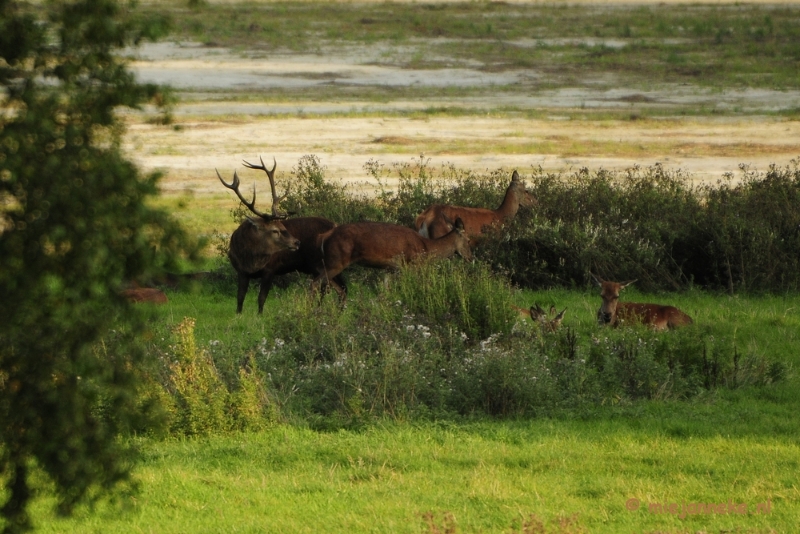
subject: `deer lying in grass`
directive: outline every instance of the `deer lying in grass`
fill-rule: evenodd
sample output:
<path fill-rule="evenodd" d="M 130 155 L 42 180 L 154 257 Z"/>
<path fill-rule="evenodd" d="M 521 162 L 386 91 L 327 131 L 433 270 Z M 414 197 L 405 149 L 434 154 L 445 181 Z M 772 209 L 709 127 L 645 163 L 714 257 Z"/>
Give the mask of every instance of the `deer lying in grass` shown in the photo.
<path fill-rule="evenodd" d="M 434 239 L 441 237 L 448 233 L 452 228 L 451 222 L 459 218 L 463 221 L 466 232 L 471 239 L 470 245 L 475 246 L 475 237 L 482 235 L 486 228 L 498 227 L 504 223 L 513 219 L 521 206 L 528 207 L 535 205 L 537 200 L 527 191 L 516 169 L 512 175 L 511 181 L 501 205 L 495 210 L 483 208 L 457 206 L 438 204 L 432 205 L 420 214 L 415 220 L 414 227 L 422 236 Z"/>
<path fill-rule="evenodd" d="M 591 274 L 595 281 L 601 289 L 602 304 L 597 313 L 597 320 L 600 325 L 610 325 L 614 327 L 627 324 L 642 324 L 651 326 L 656 330 L 665 330 L 693 324 L 692 318 L 674 306 L 644 303 L 619 302 L 620 291 L 635 282 L 635 280 L 621 283 L 601 280 L 597 275 Z"/>
<path fill-rule="evenodd" d="M 168 302 L 168 298 L 164 292 L 156 288 L 148 287 L 132 287 L 119 291 L 119 294 L 130 302 L 135 303 L 141 303 L 164 304 Z"/>
<path fill-rule="evenodd" d="M 554 332 L 559 329 L 563 320 L 567 307 L 558 313 L 556 307 L 552 304 L 549 310 L 549 315 L 542 309 L 538 303 L 536 303 L 528 309 L 515 306 L 512 307 L 521 315 L 525 317 L 529 317 L 545 332 Z"/>
<path fill-rule="evenodd" d="M 423 255 L 445 258 L 458 254 L 467 260 L 472 260 L 472 255 L 462 220 L 456 219 L 453 229 L 446 235 L 437 239 L 427 239 L 409 228 L 394 224 L 375 222 L 360 222 L 341 225 L 321 236 L 321 251 L 322 259 L 317 268 L 318 275 L 311 284 L 314 291 L 332 286 L 338 293 L 343 302 L 346 298 L 345 289 L 335 280 L 340 273 L 351 265 L 358 264 L 366 267 L 391 270 L 397 270 L 402 263 L 412 261 Z"/>

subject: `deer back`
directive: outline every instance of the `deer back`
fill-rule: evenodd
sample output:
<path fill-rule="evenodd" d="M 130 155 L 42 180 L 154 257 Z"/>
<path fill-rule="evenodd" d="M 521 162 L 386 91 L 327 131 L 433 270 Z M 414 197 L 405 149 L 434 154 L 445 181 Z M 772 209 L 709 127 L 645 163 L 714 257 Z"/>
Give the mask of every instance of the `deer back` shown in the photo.
<path fill-rule="evenodd" d="M 358 222 L 340 225 L 321 237 L 321 250 L 324 256 L 325 266 L 328 270 L 341 270 L 354 263 L 377 268 L 396 268 L 403 259 L 410 260 L 425 251 L 425 245 L 422 237 L 411 229 L 395 224 L 375 222 Z"/>
<path fill-rule="evenodd" d="M 122 290 L 118 293 L 130 302 L 135 303 L 141 303 L 164 304 L 168 302 L 168 299 L 165 293 L 156 288 L 144 287 L 134 287 Z"/>
<path fill-rule="evenodd" d="M 507 189 L 501 205 L 495 210 L 485 208 L 435 204 L 423 211 L 415 220 L 415 229 L 423 236 L 434 239 L 444 236 L 452 230 L 453 226 L 449 221 L 454 221 L 458 218 L 462 219 L 466 233 L 471 237 L 481 236 L 488 227 L 496 227 L 515 216 L 520 206 L 530 206 L 536 203 L 535 199 L 526 189 L 524 183 L 519 177 L 518 172 L 514 171 L 510 185 Z"/>
<path fill-rule="evenodd" d="M 673 306 L 656 304 L 641 303 L 622 302 L 618 305 L 614 323 L 615 326 L 625 324 L 643 324 L 651 326 L 657 330 L 664 330 L 671 329 L 692 324 L 693 320 L 690 316 Z"/>

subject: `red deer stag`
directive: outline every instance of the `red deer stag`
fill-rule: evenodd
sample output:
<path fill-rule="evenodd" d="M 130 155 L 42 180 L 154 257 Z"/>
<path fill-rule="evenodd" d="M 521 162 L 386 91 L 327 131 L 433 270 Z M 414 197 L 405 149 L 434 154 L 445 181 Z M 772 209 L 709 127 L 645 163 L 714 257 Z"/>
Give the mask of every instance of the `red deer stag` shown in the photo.
<path fill-rule="evenodd" d="M 472 247 L 476 243 L 474 238 L 481 235 L 487 227 L 497 227 L 502 224 L 513 219 L 521 206 L 528 207 L 536 204 L 535 198 L 526 190 L 524 182 L 520 178 L 516 169 L 512 175 L 511 182 L 498 209 L 494 210 L 484 208 L 466 207 L 437 204 L 431 206 L 421 213 L 415 220 L 414 227 L 422 236 L 434 239 L 444 236 L 453 228 L 450 222 L 461 217 Z"/>
<path fill-rule="evenodd" d="M 549 312 L 550 318 L 546 312 L 542 309 L 538 303 L 528 309 L 512 306 L 520 315 L 531 318 L 544 332 L 554 332 L 559 329 L 563 320 L 567 307 L 557 313 L 556 307 L 551 305 Z"/>
<path fill-rule="evenodd" d="M 238 279 L 237 302 L 237 313 L 241 313 L 245 296 L 249 288 L 250 279 L 262 279 L 259 295 L 259 313 L 263 312 L 263 305 L 270 284 L 264 282 L 266 269 L 273 255 L 284 250 L 295 251 L 300 248 L 300 241 L 289 233 L 281 220 L 288 216 L 278 212 L 279 197 L 275 194 L 274 175 L 276 162 L 271 171 L 267 169 L 263 164 L 259 167 L 244 162 L 246 166 L 253 168 L 263 168 L 269 177 L 273 198 L 272 215 L 260 212 L 255 208 L 256 192 L 254 188 L 252 201 L 247 201 L 239 190 L 240 180 L 235 171 L 232 183 L 226 183 L 217 170 L 217 177 L 225 187 L 234 191 L 240 200 L 257 218 L 248 216 L 232 234 L 228 254 L 229 260 L 236 271 Z"/>
<path fill-rule="evenodd" d="M 272 287 L 274 277 L 284 275 L 293 272 L 298 272 L 313 276 L 317 275 L 317 265 L 321 259 L 320 244 L 318 240 L 320 236 L 336 227 L 336 223 L 322 217 L 312 216 L 287 219 L 282 221 L 284 226 L 291 236 L 300 241 L 299 248 L 295 250 L 287 249 L 278 251 L 272 254 L 263 269 L 258 304 L 259 313 L 262 313 L 264 303 Z M 246 167 L 265 171 L 270 179 L 274 201 L 273 206 L 285 197 L 276 197 L 276 192 L 274 188 L 274 175 L 276 163 L 271 171 L 266 168 L 262 159 L 260 165 L 243 162 Z M 345 288 L 345 281 L 341 275 L 337 275 L 334 279 L 336 283 Z"/>
<path fill-rule="evenodd" d="M 655 304 L 619 302 L 619 294 L 621 290 L 635 282 L 635 280 L 621 283 L 605 281 L 595 275 L 590 273 L 601 290 L 602 304 L 596 315 L 599 325 L 609 324 L 614 327 L 621 325 L 634 323 L 648 325 L 657 330 L 663 330 L 672 329 L 693 323 L 692 318 L 677 308 L 672 306 Z"/>
<path fill-rule="evenodd" d="M 336 277 L 349 266 L 355 264 L 380 269 L 396 270 L 404 262 L 412 261 L 423 255 L 446 258 L 457 254 L 469 261 L 473 258 L 462 220 L 457 218 L 450 233 L 437 239 L 425 238 L 409 228 L 395 224 L 375 222 L 362 222 L 340 225 L 321 237 L 322 260 L 318 267 L 318 275 L 312 283 L 313 290 L 330 285 L 336 290 L 343 301 L 346 297 L 345 289 L 336 282 Z"/>

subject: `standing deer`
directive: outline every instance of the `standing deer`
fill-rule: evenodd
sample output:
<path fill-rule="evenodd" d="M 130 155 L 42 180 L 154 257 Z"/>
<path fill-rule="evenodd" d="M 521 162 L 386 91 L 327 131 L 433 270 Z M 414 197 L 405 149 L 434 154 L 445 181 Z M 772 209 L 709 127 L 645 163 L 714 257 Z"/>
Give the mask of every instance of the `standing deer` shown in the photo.
<path fill-rule="evenodd" d="M 231 235 L 228 257 L 238 276 L 237 305 L 237 313 L 241 313 L 245 296 L 251 279 L 258 278 L 262 280 L 259 295 L 259 313 L 263 312 L 263 305 L 271 282 L 271 278 L 265 283 L 266 269 L 273 255 L 284 250 L 295 251 L 300 248 L 300 241 L 289 233 L 281 220 L 288 216 L 278 212 L 278 205 L 281 198 L 276 196 L 274 180 L 275 163 L 271 171 L 266 168 L 262 158 L 260 166 L 244 163 L 249 168 L 263 169 L 268 175 L 273 197 L 272 214 L 262 213 L 255 208 L 256 192 L 254 187 L 252 200 L 248 202 L 239 190 L 240 180 L 235 171 L 232 183 L 226 183 L 217 170 L 217 177 L 225 187 L 234 191 L 243 204 L 257 217 L 247 217 Z"/>
<path fill-rule="evenodd" d="M 422 236 L 434 239 L 444 236 L 453 228 L 450 222 L 461 217 L 466 231 L 471 240 L 470 245 L 475 246 L 475 237 L 482 235 L 486 227 L 498 227 L 504 223 L 513 219 L 521 206 L 528 207 L 536 204 L 535 198 L 527 190 L 516 169 L 512 175 L 511 183 L 507 189 L 501 205 L 495 210 L 483 208 L 454 206 L 450 205 L 436 204 L 431 206 L 421 213 L 415 220 L 414 227 Z"/>
<path fill-rule="evenodd" d="M 472 255 L 462 220 L 457 218 L 452 229 L 448 234 L 437 239 L 429 239 L 406 227 L 394 224 L 375 222 L 362 222 L 340 225 L 321 237 L 322 260 L 318 266 L 318 275 L 311 284 L 314 290 L 332 285 L 343 301 L 346 297 L 345 289 L 336 281 L 336 277 L 349 266 L 355 264 L 378 269 L 397 270 L 402 263 L 412 261 L 423 255 L 446 258 L 457 254 L 467 260 L 472 260 Z"/>
<path fill-rule="evenodd" d="M 635 282 L 636 280 L 619 283 L 615 282 L 605 281 L 595 275 L 590 273 L 601 290 L 602 304 L 596 315 L 599 325 L 609 324 L 614 327 L 626 324 L 642 324 L 651 326 L 656 330 L 666 330 L 692 324 L 693 320 L 690 316 L 675 307 L 666 305 L 639 303 L 619 302 L 619 295 L 621 290 Z"/>

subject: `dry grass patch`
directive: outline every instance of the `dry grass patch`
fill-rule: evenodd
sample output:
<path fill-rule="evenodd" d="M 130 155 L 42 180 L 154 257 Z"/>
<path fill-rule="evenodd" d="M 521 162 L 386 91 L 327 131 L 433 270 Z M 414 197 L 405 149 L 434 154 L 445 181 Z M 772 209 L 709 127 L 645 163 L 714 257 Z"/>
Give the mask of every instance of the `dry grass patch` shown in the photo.
<path fill-rule="evenodd" d="M 418 144 L 422 142 L 428 142 L 428 140 L 422 139 L 415 140 L 407 137 L 399 136 L 381 136 L 370 141 L 370 143 L 378 144 L 395 145 L 400 145 L 405 146 L 407 145 Z"/>

